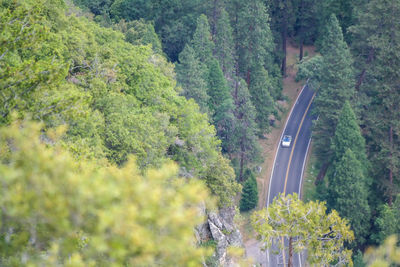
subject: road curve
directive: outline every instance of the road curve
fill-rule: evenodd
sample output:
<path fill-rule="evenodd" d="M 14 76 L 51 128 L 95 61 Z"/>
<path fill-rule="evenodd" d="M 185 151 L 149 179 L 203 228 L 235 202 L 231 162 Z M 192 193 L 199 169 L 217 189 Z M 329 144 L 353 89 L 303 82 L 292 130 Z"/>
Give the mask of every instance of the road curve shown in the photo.
<path fill-rule="evenodd" d="M 303 88 L 292 109 L 282 134 L 281 139 L 283 135 L 292 135 L 292 142 L 290 147 L 282 147 L 280 142 L 279 142 L 274 161 L 266 202 L 267 207 L 279 193 L 291 194 L 295 192 L 300 195 L 305 162 L 311 138 L 312 114 L 311 116 L 312 101 L 316 93 L 306 84 Z M 281 253 L 280 255 L 273 255 L 267 251 L 266 262 L 266 266 L 283 266 L 283 262 L 287 262 L 287 255 Z M 304 261 L 300 259 L 300 255 L 294 255 L 294 266 L 301 266 Z"/>

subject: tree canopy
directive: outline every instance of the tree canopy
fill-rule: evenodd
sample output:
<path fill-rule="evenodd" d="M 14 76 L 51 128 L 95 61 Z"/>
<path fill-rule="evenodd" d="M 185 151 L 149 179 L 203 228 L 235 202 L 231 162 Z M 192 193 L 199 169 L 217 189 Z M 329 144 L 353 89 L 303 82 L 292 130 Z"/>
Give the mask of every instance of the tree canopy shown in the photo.
<path fill-rule="evenodd" d="M 220 142 L 215 136 L 215 128 L 209 124 L 207 115 L 201 114 L 198 105 L 179 96 L 172 65 L 148 46 L 127 43 L 121 33 L 108 28 L 101 27 L 84 17 L 79 17 L 74 13 L 66 15 L 67 7 L 54 0 L 16 1 L 11 3 L 1 2 L 1 22 L 6 34 L 2 36 L 6 45 L 1 47 L 3 56 L 0 63 L 11 67 L 1 68 L 4 86 L 3 95 L 10 101 L 4 101 L 2 119 L 6 124 L 11 111 L 17 111 L 21 117 L 28 113 L 32 113 L 33 118 L 44 122 L 45 129 L 68 124 L 68 130 L 63 139 L 67 149 L 82 158 L 94 158 L 100 160 L 105 157 L 112 163 L 122 166 L 132 154 L 136 156 L 138 166 L 143 170 L 150 167 L 159 167 L 170 159 L 178 162 L 181 169 L 186 175 L 195 176 L 203 180 L 218 179 L 220 184 L 224 186 L 223 192 L 216 188 L 210 189 L 216 194 L 220 193 L 226 197 L 221 198 L 221 203 L 229 203 L 234 195 L 240 190 L 234 179 L 233 171 L 228 171 L 229 163 L 220 156 Z M 220 168 L 224 170 L 219 177 L 212 177 L 208 168 Z M 30 43 L 36 44 L 38 48 L 28 49 L 20 49 Z M 9 42 L 13 38 L 26 43 L 16 44 Z M 25 25 L 22 19 L 32 20 L 33 24 Z M 21 36 L 21 28 L 26 31 L 27 39 Z M 21 74 L 19 78 L 10 71 Z M 32 29 L 30 25 L 43 28 Z M 12 61 L 18 63 L 13 67 Z M 41 41 L 34 41 L 39 37 Z"/>
<path fill-rule="evenodd" d="M 48 131 L 44 134 L 40 131 L 43 125 L 26 121 L 22 123 L 13 122 L 9 127 L 0 128 L 0 173 L 2 184 L 0 197 L 2 233 L 0 244 L 1 252 L 1 265 L 8 266 L 48 266 L 52 265 L 75 266 L 146 266 L 158 264 L 195 266 L 200 264 L 207 251 L 203 248 L 195 246 L 193 228 L 204 220 L 197 210 L 200 203 L 206 201 L 208 194 L 204 185 L 199 180 L 178 178 L 178 165 L 169 162 L 158 170 L 149 170 L 142 175 L 132 157 L 121 169 L 108 164 L 101 166 L 90 160 L 78 160 L 58 143 L 57 139 L 64 128 Z M 164 246 L 158 246 L 161 241 Z"/>
<path fill-rule="evenodd" d="M 287 196 L 281 194 L 275 198 L 272 204 L 262 210 L 255 213 L 252 218 L 252 223 L 255 230 L 263 244 L 265 249 L 270 248 L 273 242 L 282 250 L 288 250 L 289 256 L 289 261 L 288 266 L 293 266 L 292 256 L 294 252 L 300 252 L 307 249 L 307 259 L 310 264 L 315 264 L 323 266 L 333 263 L 343 265 L 352 266 L 351 251 L 344 248 L 344 244 L 353 240 L 354 236 L 346 219 L 341 219 L 334 209 L 327 215 L 325 203 L 311 201 L 307 203 L 302 202 L 295 193 Z M 284 238 L 289 238 L 289 247 L 285 248 L 284 243 L 280 240 Z"/>

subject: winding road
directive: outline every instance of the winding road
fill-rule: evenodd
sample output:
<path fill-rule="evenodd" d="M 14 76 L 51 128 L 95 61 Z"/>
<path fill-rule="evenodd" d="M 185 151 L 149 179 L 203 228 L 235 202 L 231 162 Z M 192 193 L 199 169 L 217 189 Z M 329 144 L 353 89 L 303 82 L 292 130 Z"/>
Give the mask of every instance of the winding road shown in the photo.
<path fill-rule="evenodd" d="M 292 142 L 290 147 L 282 147 L 281 142 L 279 142 L 274 161 L 266 202 L 267 207 L 279 193 L 283 193 L 287 194 L 296 193 L 300 195 L 303 175 L 307 155 L 311 139 L 311 131 L 312 119 L 311 110 L 315 92 L 306 84 L 297 98 L 296 102 L 293 106 L 281 137 L 280 141 L 283 135 L 292 135 Z M 268 251 L 266 253 L 266 265 L 271 267 L 280 266 L 286 266 L 288 257 L 284 252 L 276 256 Z M 303 266 L 304 259 L 301 259 L 302 255 L 294 255 L 294 266 Z"/>

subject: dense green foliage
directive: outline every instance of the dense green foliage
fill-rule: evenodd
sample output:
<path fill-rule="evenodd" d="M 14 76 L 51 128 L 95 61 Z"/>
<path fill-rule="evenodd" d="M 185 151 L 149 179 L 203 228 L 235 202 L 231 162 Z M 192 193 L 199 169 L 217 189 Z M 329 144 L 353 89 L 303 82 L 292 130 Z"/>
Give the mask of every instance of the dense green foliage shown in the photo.
<path fill-rule="evenodd" d="M 321 56 L 317 56 L 301 65 L 301 68 L 298 73 L 298 79 L 311 78 L 311 85 L 319 90 L 315 100 L 315 107 L 314 112 L 318 114 L 319 118 L 315 123 L 313 132 L 315 151 L 318 156 L 328 162 L 332 160 L 331 141 L 338 121 L 338 117 L 345 101 L 350 100 L 354 94 L 354 77 L 352 67 L 353 61 L 346 43 L 344 42 L 342 33 L 336 17 L 332 15 L 326 27 L 326 33 L 322 41 L 323 47 L 321 50 Z"/>
<path fill-rule="evenodd" d="M 372 174 L 376 178 L 374 186 L 378 188 L 377 195 L 385 195 L 383 200 L 391 204 L 394 200 L 394 196 L 399 192 L 400 178 L 399 174 L 400 156 L 399 144 L 400 140 L 400 108 L 399 104 L 400 98 L 400 93 L 398 89 L 400 81 L 399 69 L 400 63 L 400 39 L 399 34 L 400 30 L 399 17 L 391 15 L 400 11 L 400 1 L 371 1 L 360 9 L 359 22 L 350 29 L 354 36 L 353 49 L 360 63 L 358 66 L 360 74 L 357 81 L 359 92 L 359 98 L 360 112 L 363 119 L 364 129 L 369 150 L 371 163 L 373 164 Z"/>
<path fill-rule="evenodd" d="M 238 189 L 228 163 L 221 158 L 219 141 L 215 137 L 215 129 L 209 125 L 207 116 L 200 113 L 197 105 L 178 95 L 172 67 L 163 57 L 153 52 L 149 46 L 134 46 L 124 41 L 123 35 L 110 29 L 102 28 L 82 17 L 64 15 L 64 6 L 57 1 L 44 1 L 34 2 L 24 1 L 10 4 L 3 3 L 1 9 L 2 26 L 5 30 L 5 45 L 15 37 L 27 43 L 16 44 L 11 43 L 7 46 L 2 46 L 3 57 L 1 63 L 14 68 L 1 68 L 4 83 L 2 93 L 10 101 L 3 101 L 2 121 L 8 121 L 10 110 L 18 111 L 21 117 L 28 111 L 36 118 L 44 122 L 47 128 L 65 124 L 70 125 L 64 140 L 67 148 L 83 158 L 93 158 L 100 159 L 106 156 L 110 162 L 120 165 L 124 164 L 130 154 L 136 154 L 138 166 L 143 169 L 149 166 L 158 167 L 169 158 L 178 162 L 181 168 L 187 175 L 196 176 L 215 188 L 210 188 L 216 195 L 223 186 L 221 203 L 230 202 L 230 197 L 234 196 Z M 24 21 L 19 22 L 20 17 L 34 22 L 35 29 L 24 26 Z M 40 46 L 36 49 L 19 49 L 33 42 Z M 221 168 L 220 177 L 214 177 L 210 169 Z M 27 31 L 27 38 L 21 36 L 21 28 Z M 27 12 L 37 7 L 37 12 Z M 36 38 L 40 38 L 41 42 L 32 41 Z M 14 20 L 18 25 L 11 24 Z M 21 77 L 12 74 L 19 73 Z"/>
<path fill-rule="evenodd" d="M 217 131 L 217 135 L 221 138 L 223 151 L 229 152 L 232 149 L 229 142 L 232 136 L 234 127 L 233 123 L 234 119 L 233 110 L 233 101 L 232 96 L 230 92 L 230 88 L 227 83 L 224 77 L 221 69 L 217 60 L 213 58 L 209 64 L 208 88 L 209 102 L 209 109 L 211 113 L 211 117 Z"/>
<path fill-rule="evenodd" d="M 368 202 L 368 198 L 370 181 L 368 179 L 368 163 L 365 148 L 365 143 L 364 139 L 361 135 L 359 127 L 357 123 L 355 115 L 350 106 L 348 101 L 343 106 L 332 142 L 332 150 L 334 153 L 332 166 L 328 169 L 328 178 L 327 199 L 329 208 L 337 210 L 341 216 L 349 220 L 356 237 L 356 244 L 360 246 L 365 243 L 369 234 L 370 209 Z"/>
<path fill-rule="evenodd" d="M 144 21 L 120 22 L 113 27 L 121 32 L 101 27 L 61 0 L 26 1 L 0 1 L 1 55 L 0 59 L 1 103 L 0 176 L 2 180 L 1 195 L 1 265 L 16 266 L 30 264 L 34 266 L 53 265 L 84 266 L 148 266 L 160 264 L 173 265 L 199 265 L 205 254 L 205 250 L 197 248 L 193 233 L 194 226 L 206 219 L 199 215 L 196 207 L 208 201 L 206 186 L 221 207 L 233 205 L 234 196 L 241 190 L 229 161 L 222 156 L 220 143 L 207 115 L 201 112 L 195 102 L 179 95 L 181 89 L 176 86 L 173 64 L 167 62 L 161 53 L 161 46 L 151 24 Z M 41 127 L 14 124 L 15 119 L 41 121 Z M 60 127 L 67 129 L 60 139 L 53 139 L 53 130 Z M 230 92 L 221 72 L 216 72 L 221 77 L 229 96 Z"/>
<path fill-rule="evenodd" d="M 222 70 L 225 76 L 228 80 L 232 79 L 234 75 L 235 59 L 234 45 L 233 36 L 233 30 L 230 24 L 229 15 L 223 7 L 219 11 L 219 15 L 216 19 L 215 26 L 215 34 L 213 35 L 213 39 L 215 43 L 214 50 L 214 55 L 220 64 Z"/>
<path fill-rule="evenodd" d="M 254 207 L 256 201 L 253 178 L 249 178 L 245 171 L 259 165 L 261 160 L 258 138 L 265 138 L 279 115 L 277 100 L 283 100 L 282 79 L 286 74 L 286 49 L 289 42 L 300 47 L 297 79 L 306 80 L 317 92 L 312 112 L 319 117 L 313 124 L 313 150 L 317 158 L 319 199 L 327 201 L 328 208 L 348 220 L 355 235 L 354 250 L 360 263 L 361 254 L 369 244 L 381 244 L 390 234 L 399 234 L 400 170 L 400 0 L 269 0 L 205 0 L 173 0 L 167 1 L 145 0 L 76 0 L 72 1 L 56 0 L 0 0 L 0 125 L 3 130 L 0 171 L 11 191 L 2 188 L 3 206 L 1 222 L 2 257 L 14 265 L 20 265 L 21 255 L 29 255 L 29 263 L 50 265 L 59 260 L 61 265 L 69 256 L 73 265 L 95 265 L 101 261 L 95 250 L 111 253 L 114 247 L 117 255 L 105 256 L 103 266 L 114 256 L 119 265 L 137 261 L 124 256 L 130 253 L 119 249 L 126 240 L 112 240 L 107 248 L 102 241 L 86 250 L 76 251 L 73 242 L 56 222 L 66 226 L 64 231 L 78 231 L 79 227 L 94 227 L 89 234 L 101 239 L 103 232 L 95 227 L 91 219 L 81 224 L 68 217 L 80 208 L 79 212 L 88 212 L 72 203 L 49 208 L 56 219 L 37 210 L 48 202 L 66 202 L 67 195 L 58 184 L 59 179 L 79 178 L 82 189 L 88 188 L 87 179 L 113 178 L 101 185 L 119 189 L 128 184 L 119 183 L 120 172 L 139 182 L 148 179 L 156 191 L 171 190 L 183 198 L 182 207 L 190 207 L 201 200 L 184 196 L 176 184 L 154 182 L 147 170 L 160 169 L 155 176 L 181 182 L 184 189 L 199 178 L 222 206 L 231 205 L 240 188 L 236 180 L 244 184 L 242 206 Z M 38 159 L 29 154 L 25 160 L 14 147 L 7 132 L 12 130 L 18 140 L 14 121 L 28 119 L 41 122 L 40 138 L 47 148 L 37 142 L 32 144 Z M 186 260 L 179 255 L 169 262 L 169 252 L 152 245 L 148 248 L 169 265 L 187 265 L 193 260 L 198 263 L 197 252 L 189 251 Z M 105 212 L 76 191 L 72 195 L 95 214 Z M 313 58 L 303 57 L 303 48 L 306 44 L 315 46 L 319 54 Z M 35 198 L 26 184 L 34 184 L 33 190 L 43 185 L 43 199 Z M 50 134 L 60 125 L 67 129 L 60 139 L 53 140 Z M 13 194 L 21 198 L 21 203 L 36 205 L 31 213 L 12 199 Z M 28 225 L 40 225 L 41 236 L 35 237 Z M 154 257 L 137 260 L 146 265 L 159 264 Z M 7 243 L 11 230 L 19 234 L 15 243 Z M 53 256 L 45 260 L 34 256 L 39 250 Z M 125 190 L 116 203 L 127 203 Z M 38 175 L 29 180 L 28 173 L 36 168 Z M 172 160 L 179 166 L 166 171 Z M 18 190 L 26 190 L 28 198 L 22 198 Z M 56 165 L 66 172 L 57 176 Z M 52 192 L 60 193 L 60 201 L 53 197 Z M 57 153 L 67 156 L 64 163 Z M 149 209 L 156 207 L 149 198 Z M 18 245 L 22 250 L 14 255 Z M 30 147 L 21 140 L 21 146 Z M 136 198 L 132 205 L 138 205 Z"/>
<path fill-rule="evenodd" d="M 334 136 L 332 139 L 332 150 L 334 151 L 333 160 L 335 163 L 341 159 L 348 149 L 352 151 L 355 155 L 356 159 L 364 166 L 364 170 L 368 166 L 365 145 L 365 141 L 361 133 L 360 128 L 357 122 L 356 116 L 351 107 L 349 102 L 346 100 L 339 116 L 338 123 L 336 127 Z"/>
<path fill-rule="evenodd" d="M 387 204 L 383 204 L 379 209 L 379 217 L 377 217 L 374 224 L 378 231 L 372 234 L 372 240 L 379 244 L 383 242 L 387 238 L 391 235 L 395 235 L 400 233 L 400 199 L 399 194 L 391 207 Z"/>
<path fill-rule="evenodd" d="M 249 170 L 245 170 L 249 172 L 249 174 L 247 178 L 246 181 L 243 186 L 241 198 L 240 203 L 240 211 L 248 211 L 256 207 L 258 202 L 258 193 L 257 182 L 254 174 Z"/>
<path fill-rule="evenodd" d="M 186 45 L 184 49 L 179 56 L 180 64 L 177 64 L 176 68 L 177 76 L 177 82 L 179 83 L 183 90 L 182 94 L 188 99 L 192 98 L 199 105 L 200 109 L 203 113 L 209 113 L 208 105 L 209 97 L 207 93 L 207 81 L 204 79 L 207 75 L 207 70 L 205 65 L 201 63 L 192 47 L 190 45 Z"/>
<path fill-rule="evenodd" d="M 34 5 L 30 2 L 20 3 L 18 8 L 10 12 L 12 8 L 12 4 L 7 1 L 2 1 L 0 13 L 0 27 L 1 31 L 0 40 L 1 45 L 0 50 L 0 83 L 1 93 L 0 122 L 7 122 L 11 111 L 16 107 L 20 109 L 27 109 L 32 106 L 34 101 L 32 96 L 41 92 L 47 84 L 58 83 L 66 74 L 68 66 L 64 60 L 63 49 L 60 37 L 51 31 L 52 25 L 47 24 L 46 15 L 56 20 L 59 15 L 59 11 L 51 6 L 43 8 L 39 5 Z M 53 1 L 50 5 L 62 5 L 62 1 Z"/>
<path fill-rule="evenodd" d="M 0 265 L 5 266 L 153 266 L 158 264 L 186 266 L 199 266 L 206 252 L 203 248 L 196 248 L 193 228 L 204 219 L 198 214 L 197 207 L 207 199 L 207 190 L 201 182 L 193 179 L 189 181 L 178 177 L 178 169 L 175 164 L 169 163 L 158 170 L 149 170 L 143 176 L 131 158 L 122 169 L 106 164 L 101 166 L 92 161 L 78 160 L 57 143 L 57 131 L 47 131 L 45 135 L 41 131 L 40 125 L 24 122 L 0 128 L 0 175 L 2 182 L 0 189 L 1 222 L 0 257 Z"/>
<path fill-rule="evenodd" d="M 349 148 L 340 159 L 332 168 L 328 177 L 329 179 L 328 193 L 329 207 L 338 211 L 341 216 L 347 218 L 350 222 L 352 228 L 357 238 L 357 245 L 361 245 L 364 244 L 369 233 L 369 229 L 370 209 L 368 203 L 368 194 L 366 181 L 361 164 L 357 159 L 354 153 Z"/>
<path fill-rule="evenodd" d="M 327 200 L 330 207 L 338 210 L 341 215 L 349 219 L 356 235 L 357 247 L 362 249 L 369 244 L 381 243 L 389 234 L 400 234 L 400 230 L 397 227 L 396 210 L 393 203 L 397 203 L 397 197 L 400 181 L 398 176 L 400 163 L 399 138 L 400 121 L 399 96 L 400 39 L 398 33 L 400 32 L 398 16 L 392 15 L 400 10 L 400 1 L 356 1 L 347 3 L 339 0 L 335 6 L 322 1 L 323 5 L 337 15 L 339 22 L 332 17 L 320 35 L 318 44 L 321 55 L 301 63 L 298 78 L 311 78 L 311 84 L 319 90 L 315 103 L 315 111 L 320 116 L 314 127 L 315 146 L 320 170 L 317 180 L 319 188 L 327 186 L 326 190 L 321 190 L 320 198 Z M 351 48 L 351 54 L 341 36 L 339 24 L 346 30 L 346 38 Z M 343 113 L 339 117 L 339 111 L 344 103 Z M 326 172 L 329 181 L 322 181 Z M 345 5 L 347 10 L 339 15 L 338 10 L 344 10 Z M 357 119 L 350 106 L 355 108 Z M 345 102 L 350 100 L 351 105 Z"/>
<path fill-rule="evenodd" d="M 251 162 L 256 162 L 259 155 L 259 147 L 256 136 L 256 129 L 257 129 L 255 120 L 256 116 L 256 111 L 251 101 L 251 97 L 244 80 L 236 81 L 234 93 L 235 107 L 234 114 L 236 119 L 235 122 L 235 131 L 233 136 L 235 144 L 235 153 L 239 159 L 239 169 L 238 180 L 242 182 L 244 168 Z"/>
<path fill-rule="evenodd" d="M 212 7 L 214 11 L 209 24 L 206 16 L 201 14 L 197 21 L 197 26 L 189 45 L 180 53 L 180 62 L 177 67 L 178 84 L 184 88 L 183 94 L 188 98 L 194 98 L 200 106 L 204 107 L 206 98 L 208 103 L 207 108 L 202 108 L 203 112 L 208 112 L 211 120 L 217 131 L 217 136 L 222 140 L 222 151 L 232 158 L 239 158 L 237 177 L 240 182 L 243 178 L 243 170 L 258 160 L 258 146 L 254 133 L 262 135 L 269 126 L 269 117 L 274 111 L 274 101 L 269 92 L 274 81 L 269 77 L 267 72 L 264 68 L 264 63 L 268 62 L 267 58 L 261 60 L 259 68 L 254 71 L 255 75 L 252 75 L 252 86 L 245 89 L 249 84 L 240 83 L 239 69 L 242 64 L 239 57 L 235 63 L 235 54 L 241 51 L 235 51 L 233 44 L 234 36 L 227 13 L 222 2 L 215 2 Z M 264 53 L 266 58 L 267 52 L 265 46 L 260 43 L 260 53 Z M 254 50 L 247 55 L 257 58 Z M 203 86 L 206 81 L 207 85 L 206 91 Z M 236 38 L 246 38 L 244 35 Z M 249 90 L 251 96 L 246 95 Z M 249 69 L 252 66 L 246 63 Z"/>
<path fill-rule="evenodd" d="M 162 50 L 161 43 L 156 33 L 152 24 L 148 23 L 141 19 L 142 20 L 138 20 L 127 22 L 122 20 L 117 24 L 115 24 L 113 28 L 122 32 L 125 36 L 125 40 L 130 43 L 134 45 L 144 45 L 151 44 L 152 48 L 155 53 L 162 54 Z"/>
<path fill-rule="evenodd" d="M 153 0 L 115 0 L 104 5 L 106 18 L 110 16 L 113 20 L 117 21 L 124 19 L 128 21 L 135 20 L 142 18 L 147 21 L 153 21 L 155 29 L 161 38 L 164 50 L 171 60 L 176 61 L 180 53 L 190 38 L 196 26 L 196 20 L 201 13 L 204 13 L 204 6 L 203 1 L 197 0 L 186 1 L 176 0 L 164 2 Z M 83 4 L 91 9 L 92 5 L 91 2 L 86 0 Z M 84 0 L 77 0 L 83 2 Z"/>
<path fill-rule="evenodd" d="M 233 90 L 240 79 L 246 80 L 252 104 L 255 108 L 257 125 L 251 124 L 255 128 L 250 130 L 262 136 L 269 131 L 271 115 L 277 115 L 274 102 L 282 97 L 281 92 L 281 84 L 277 58 L 274 54 L 274 42 L 269 26 L 268 7 L 260 0 L 253 0 L 245 3 L 238 1 L 186 1 L 176 0 L 161 4 L 156 1 L 116 0 L 91 2 L 83 0 L 76 0 L 75 3 L 88 9 L 96 15 L 95 19 L 105 25 L 116 23 L 113 27 L 122 31 L 125 35 L 126 40 L 132 43 L 152 44 L 153 50 L 159 54 L 159 44 L 154 38 L 154 28 L 160 37 L 163 50 L 173 62 L 179 59 L 176 65 L 178 86 L 183 88 L 182 95 L 189 99 L 193 98 L 198 104 L 202 112 L 208 114 L 216 129 L 218 137 L 222 140 L 222 151 L 231 158 L 236 158 L 238 150 L 243 150 L 237 146 L 236 140 L 240 138 L 234 135 L 239 131 L 234 129 L 236 124 L 231 103 L 241 103 L 235 99 L 231 98 L 235 96 Z M 215 94 L 222 96 L 225 104 L 216 111 L 214 102 L 219 103 L 219 99 L 212 100 Z M 226 84 L 230 89 L 230 98 L 226 93 Z M 249 167 L 256 162 L 247 161 L 245 165 L 250 164 Z M 219 67 L 215 67 L 214 58 L 218 61 Z M 220 71 L 222 71 L 225 81 L 220 78 Z M 217 91 L 215 86 L 216 82 L 220 84 Z M 243 169 L 241 165 L 241 174 Z"/>

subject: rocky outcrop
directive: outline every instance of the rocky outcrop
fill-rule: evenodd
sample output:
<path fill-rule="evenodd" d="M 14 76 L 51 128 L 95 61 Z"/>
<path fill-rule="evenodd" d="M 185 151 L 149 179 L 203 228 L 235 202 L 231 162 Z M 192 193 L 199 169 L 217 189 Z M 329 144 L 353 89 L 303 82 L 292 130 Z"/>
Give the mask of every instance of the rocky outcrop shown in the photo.
<path fill-rule="evenodd" d="M 203 224 L 196 227 L 196 236 L 200 242 L 203 242 L 211 239 L 215 241 L 216 247 L 215 256 L 214 254 L 215 262 L 220 266 L 236 266 L 235 262 L 231 259 L 227 253 L 228 247 L 232 246 L 239 247 L 243 247 L 242 237 L 240 232 L 235 225 L 234 220 L 236 210 L 232 207 L 220 209 L 217 214 L 217 212 L 207 212 L 204 208 L 203 212 L 207 217 L 207 221 Z"/>

